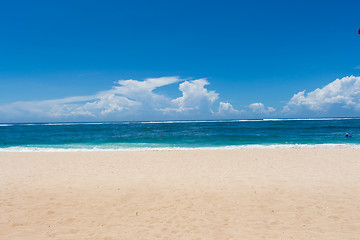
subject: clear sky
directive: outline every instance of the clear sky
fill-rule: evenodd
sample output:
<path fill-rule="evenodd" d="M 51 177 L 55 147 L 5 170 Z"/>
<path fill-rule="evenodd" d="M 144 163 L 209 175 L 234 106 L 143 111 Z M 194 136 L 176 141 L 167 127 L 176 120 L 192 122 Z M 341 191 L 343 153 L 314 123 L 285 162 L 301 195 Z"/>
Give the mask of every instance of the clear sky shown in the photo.
<path fill-rule="evenodd" d="M 360 36 L 357 32 L 360 26 L 360 1 L 197 1 L 133 1 L 1 1 L 0 6 L 0 122 L 137 120 L 252 118 L 299 117 L 360 117 Z"/>

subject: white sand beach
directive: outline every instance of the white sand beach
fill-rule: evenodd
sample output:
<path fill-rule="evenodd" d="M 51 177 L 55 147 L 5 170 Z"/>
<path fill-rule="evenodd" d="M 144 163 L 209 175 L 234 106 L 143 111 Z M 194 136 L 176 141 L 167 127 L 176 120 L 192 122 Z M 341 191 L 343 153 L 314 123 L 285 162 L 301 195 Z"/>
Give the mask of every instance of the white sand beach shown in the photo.
<path fill-rule="evenodd" d="M 129 151 L 107 152 L 54 152 L 0 153 L 0 239 L 18 240 L 66 239 L 254 239 L 359 240 L 360 233 L 360 149 L 343 148 L 335 149 L 293 149 L 196 150 L 184 151 Z"/>

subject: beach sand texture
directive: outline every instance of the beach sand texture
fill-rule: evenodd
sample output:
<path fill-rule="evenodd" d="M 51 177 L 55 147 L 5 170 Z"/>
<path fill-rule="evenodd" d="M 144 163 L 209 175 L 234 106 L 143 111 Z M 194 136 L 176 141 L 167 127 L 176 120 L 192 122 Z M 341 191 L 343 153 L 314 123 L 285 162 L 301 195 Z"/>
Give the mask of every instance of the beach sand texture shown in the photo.
<path fill-rule="evenodd" d="M 194 150 L 186 151 L 129 151 L 107 152 L 60 152 L 0 153 L 0 239 L 16 240 L 67 239 L 255 239 L 297 239 L 356 240 L 360 239 L 360 149 L 343 148 L 337 149 L 291 149 Z"/>

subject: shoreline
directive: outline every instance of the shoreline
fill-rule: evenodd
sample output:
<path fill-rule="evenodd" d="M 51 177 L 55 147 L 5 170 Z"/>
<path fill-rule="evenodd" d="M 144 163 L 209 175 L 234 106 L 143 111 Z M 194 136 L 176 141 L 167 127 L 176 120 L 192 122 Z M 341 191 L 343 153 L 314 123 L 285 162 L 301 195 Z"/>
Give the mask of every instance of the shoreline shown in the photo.
<path fill-rule="evenodd" d="M 191 151 L 198 150 L 202 151 L 221 150 L 231 150 L 254 149 L 348 149 L 355 149 L 360 148 L 360 144 L 343 144 L 326 143 L 322 144 L 275 144 L 263 145 L 259 144 L 239 145 L 235 145 L 216 147 L 161 147 L 157 148 L 153 147 L 130 148 L 101 148 L 97 147 L 89 148 L 70 148 L 32 147 L 22 147 L 18 146 L 14 147 L 0 148 L 0 153 L 3 152 L 106 152 L 139 151 Z"/>

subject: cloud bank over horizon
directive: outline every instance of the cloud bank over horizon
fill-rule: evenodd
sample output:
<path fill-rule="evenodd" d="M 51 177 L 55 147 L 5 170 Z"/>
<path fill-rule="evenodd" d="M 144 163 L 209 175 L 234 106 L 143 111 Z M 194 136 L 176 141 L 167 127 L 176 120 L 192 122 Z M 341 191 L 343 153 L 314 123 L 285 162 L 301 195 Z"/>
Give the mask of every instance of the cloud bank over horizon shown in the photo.
<path fill-rule="evenodd" d="M 207 79 L 182 79 L 176 76 L 169 77 L 149 78 L 142 81 L 133 79 L 116 81 L 114 86 L 110 90 L 101 91 L 93 95 L 69 97 L 39 101 L 20 101 L 0 106 L 0 121 L 4 122 L 17 121 L 98 121 L 107 120 L 111 121 L 124 120 L 158 120 L 177 119 L 182 120 L 232 118 L 247 118 L 309 116 L 325 117 L 336 112 L 354 116 L 360 114 L 360 77 L 350 76 L 335 80 L 322 88 L 318 88 L 308 93 L 304 90 L 297 93 L 282 107 L 277 109 L 260 102 L 250 103 L 241 109 L 235 108 L 231 102 L 222 100 L 218 92 L 208 89 L 210 84 Z M 157 88 L 177 84 L 181 96 L 176 98 L 154 92 Z"/>
<path fill-rule="evenodd" d="M 284 106 L 283 111 L 285 114 L 298 113 L 303 113 L 306 111 L 315 112 L 319 114 L 319 115 L 337 112 L 343 112 L 347 114 L 356 113 L 360 113 L 360 77 L 351 76 L 347 76 L 340 79 L 337 79 L 322 88 L 318 88 L 313 91 L 306 93 L 306 89 L 293 95 L 289 102 Z"/>
<path fill-rule="evenodd" d="M 142 81 L 130 79 L 128 80 L 118 80 L 111 89 L 87 96 L 78 96 L 40 101 L 20 101 L 5 105 L 0 106 L 0 121 L 4 121 L 18 119 L 22 119 L 40 121 L 66 121 L 125 120 L 183 119 L 212 118 L 220 114 L 219 105 L 219 94 L 215 91 L 206 89 L 210 83 L 205 79 L 185 80 L 175 76 L 170 77 L 148 78 Z M 172 84 L 179 84 L 178 90 L 183 94 L 179 98 L 174 98 L 161 94 L 154 93 L 154 90 Z M 227 109 L 228 114 L 239 112 L 232 108 Z M 221 114 L 225 111 L 221 110 Z"/>

